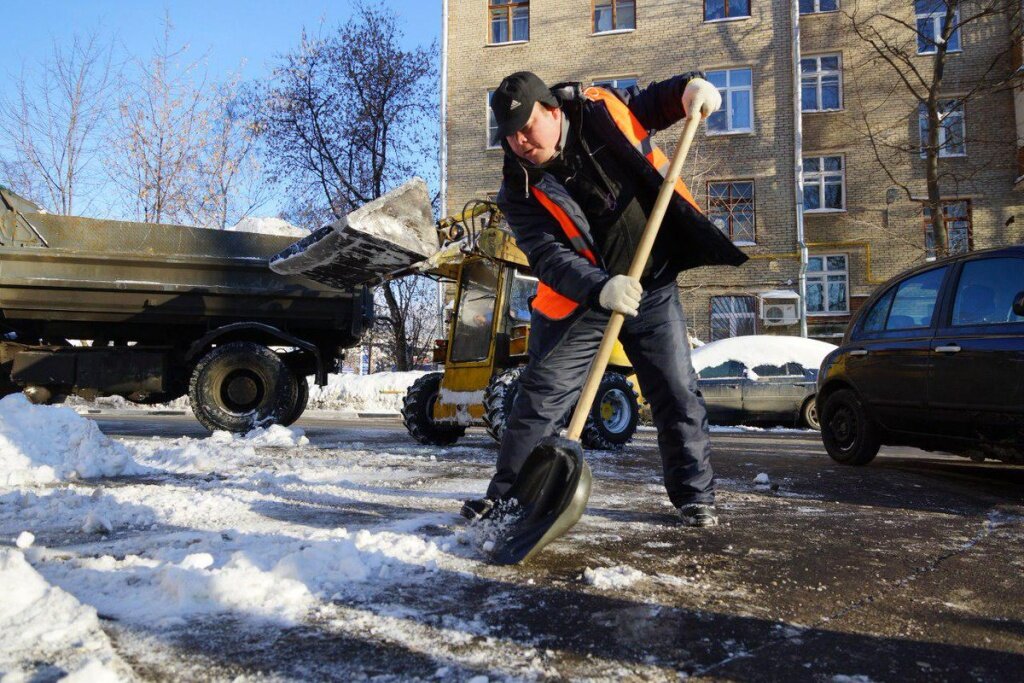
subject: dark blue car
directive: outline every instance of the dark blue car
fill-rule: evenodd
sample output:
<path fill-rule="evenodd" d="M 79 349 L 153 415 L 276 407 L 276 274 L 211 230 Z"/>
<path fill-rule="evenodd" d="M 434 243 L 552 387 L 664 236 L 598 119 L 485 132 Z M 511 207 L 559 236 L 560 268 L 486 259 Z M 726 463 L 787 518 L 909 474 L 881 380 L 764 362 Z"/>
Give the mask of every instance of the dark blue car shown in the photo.
<path fill-rule="evenodd" d="M 889 281 L 865 304 L 848 328 L 842 345 L 824 359 L 819 373 L 817 399 L 823 442 L 830 456 L 841 464 L 862 465 L 872 461 L 881 445 L 906 445 L 949 452 L 978 459 L 988 458 L 1024 463 L 1024 245 L 965 254 L 920 266 Z"/>

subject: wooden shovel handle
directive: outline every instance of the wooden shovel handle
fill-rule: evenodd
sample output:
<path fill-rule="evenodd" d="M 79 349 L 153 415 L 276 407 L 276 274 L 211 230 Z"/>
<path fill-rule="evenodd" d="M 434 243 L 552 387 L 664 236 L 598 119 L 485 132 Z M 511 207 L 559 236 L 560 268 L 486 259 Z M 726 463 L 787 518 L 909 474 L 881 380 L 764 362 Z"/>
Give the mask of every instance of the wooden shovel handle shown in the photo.
<path fill-rule="evenodd" d="M 639 278 L 649 257 L 686 157 L 701 120 L 700 115 L 687 119 L 655 203 L 647 222 L 628 273 L 630 277 Z M 624 315 L 613 311 L 595 356 L 591 364 L 587 378 L 569 424 L 566 437 L 577 442 L 580 438 L 588 415 L 595 399 L 602 378 L 624 321 Z"/>

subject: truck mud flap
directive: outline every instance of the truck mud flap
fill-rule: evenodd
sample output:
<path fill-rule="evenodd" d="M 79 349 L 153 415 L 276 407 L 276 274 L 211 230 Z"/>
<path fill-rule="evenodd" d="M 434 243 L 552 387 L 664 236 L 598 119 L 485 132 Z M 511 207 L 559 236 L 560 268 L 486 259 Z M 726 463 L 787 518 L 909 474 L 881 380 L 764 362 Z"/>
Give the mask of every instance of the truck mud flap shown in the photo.
<path fill-rule="evenodd" d="M 323 227 L 270 258 L 269 266 L 274 272 L 285 275 L 300 275 L 338 289 L 346 289 L 383 280 L 389 274 L 406 269 L 434 254 L 438 249 L 438 240 L 426 184 L 422 179 L 415 178 L 400 187 L 361 207 L 329 225 Z"/>

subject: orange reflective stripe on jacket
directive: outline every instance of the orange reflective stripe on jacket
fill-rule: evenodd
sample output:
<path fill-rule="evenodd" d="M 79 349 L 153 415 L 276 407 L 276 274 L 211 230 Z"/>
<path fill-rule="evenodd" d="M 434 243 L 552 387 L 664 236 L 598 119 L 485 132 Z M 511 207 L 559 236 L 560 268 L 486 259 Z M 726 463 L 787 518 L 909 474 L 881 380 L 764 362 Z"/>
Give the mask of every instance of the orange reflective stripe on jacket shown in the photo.
<path fill-rule="evenodd" d="M 596 264 L 596 257 L 588 247 L 581 233 L 566 212 L 537 187 L 531 187 L 532 192 L 541 205 L 551 213 L 569 239 L 572 246 L 592 264 Z M 532 303 L 532 307 L 551 319 L 561 319 L 566 317 L 576 310 L 578 303 L 554 290 L 543 282 L 539 282 L 536 295 Z"/>
<path fill-rule="evenodd" d="M 671 163 L 664 153 L 652 142 L 648 133 L 629 109 L 618 97 L 608 90 L 594 85 L 584 91 L 584 96 L 591 101 L 599 101 L 603 102 L 616 125 L 630 142 L 648 161 L 664 178 Z M 677 193 L 699 212 L 700 210 L 684 182 L 680 179 L 676 181 L 675 189 Z"/>

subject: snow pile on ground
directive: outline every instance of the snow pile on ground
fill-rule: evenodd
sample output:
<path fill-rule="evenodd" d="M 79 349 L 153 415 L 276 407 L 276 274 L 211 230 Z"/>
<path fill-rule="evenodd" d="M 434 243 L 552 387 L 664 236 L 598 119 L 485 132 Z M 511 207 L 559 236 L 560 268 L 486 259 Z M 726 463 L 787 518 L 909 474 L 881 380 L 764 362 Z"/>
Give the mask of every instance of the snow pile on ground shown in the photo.
<path fill-rule="evenodd" d="M 772 365 L 781 366 L 787 363 L 798 363 L 807 369 L 817 370 L 825 356 L 837 347 L 831 344 L 801 337 L 766 335 L 752 335 L 729 338 L 711 342 L 692 351 L 692 361 L 695 371 L 700 372 L 705 369 L 716 367 L 731 360 L 739 361 L 751 370 L 760 365 Z"/>
<path fill-rule="evenodd" d="M 310 234 L 308 230 L 295 226 L 280 218 L 272 217 L 245 217 L 235 225 L 224 228 L 228 231 L 255 233 L 270 235 L 304 237 Z"/>
<path fill-rule="evenodd" d="M 418 371 L 408 372 L 381 372 L 368 375 L 342 374 L 333 374 L 328 376 L 328 383 L 323 387 L 311 386 L 308 407 L 329 410 L 353 410 L 357 412 L 380 413 L 399 413 L 407 390 L 413 382 L 427 373 Z"/>
<path fill-rule="evenodd" d="M 108 637 L 101 629 L 95 608 L 83 605 L 70 594 L 49 584 L 25 559 L 21 551 L 0 547 L 0 582 L 4 594 L 0 606 L 0 679 L 7 681 L 49 680 L 86 681 L 99 683 L 121 681 L 130 677 L 130 672 L 114 651 Z"/>
<path fill-rule="evenodd" d="M 33 405 L 21 394 L 13 394 L 0 399 L 0 483 L 10 485 L 51 482 L 146 473 L 146 469 L 134 461 L 128 449 L 103 435 L 95 423 L 80 416 L 69 408 Z"/>
<path fill-rule="evenodd" d="M 599 589 L 623 589 L 631 586 L 644 578 L 644 573 L 627 565 L 593 569 L 586 568 L 583 575 L 585 583 Z"/>
<path fill-rule="evenodd" d="M 78 595 L 85 595 L 103 613 L 125 621 L 148 623 L 167 628 L 184 624 L 185 619 L 198 615 L 231 612 L 274 622 L 297 623 L 324 600 L 365 593 L 367 583 L 391 587 L 433 575 L 442 552 L 434 542 L 415 535 L 384 531 L 375 533 L 364 529 L 353 532 L 343 529 L 324 530 L 305 540 L 283 534 L 191 533 L 189 543 L 150 547 L 142 554 L 129 554 L 119 558 L 109 555 L 47 562 L 46 572 L 53 582 Z"/>
<path fill-rule="evenodd" d="M 256 448 L 291 448 L 308 445 L 309 441 L 302 429 L 273 425 L 268 428 L 257 428 L 244 435 L 237 435 L 224 431 L 216 431 L 210 437 L 202 439 L 184 437 L 133 442 L 131 448 L 137 460 L 145 463 L 156 469 L 180 473 L 200 473 L 221 472 L 242 467 L 257 460 Z"/>
<path fill-rule="evenodd" d="M 258 427 L 239 438 L 227 432 L 219 432 L 219 434 L 225 434 L 233 440 L 250 444 L 256 447 L 288 448 L 307 445 L 309 441 L 302 429 L 285 427 L 277 423 L 267 428 Z"/>

